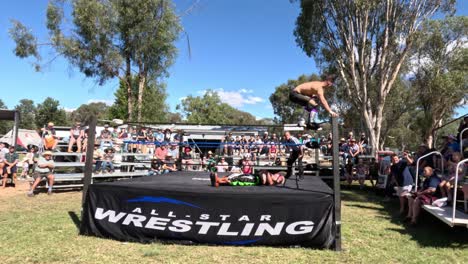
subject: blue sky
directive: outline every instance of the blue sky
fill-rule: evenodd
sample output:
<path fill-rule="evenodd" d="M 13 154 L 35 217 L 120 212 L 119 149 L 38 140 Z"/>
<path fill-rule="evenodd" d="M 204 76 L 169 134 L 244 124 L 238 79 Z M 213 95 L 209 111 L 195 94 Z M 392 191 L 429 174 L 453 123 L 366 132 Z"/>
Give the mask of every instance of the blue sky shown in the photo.
<path fill-rule="evenodd" d="M 189 34 L 191 47 L 191 58 L 189 58 L 187 44 L 185 38 L 181 38 L 177 43 L 179 54 L 175 63 L 169 70 L 171 76 L 166 79 L 169 104 L 173 112 L 182 97 L 190 95 L 198 96 L 206 89 L 217 90 L 223 99 L 238 109 L 249 112 L 258 117 L 273 117 L 273 112 L 268 98 L 277 86 L 302 74 L 310 74 L 318 71 L 312 58 L 308 58 L 296 45 L 293 33 L 296 18 L 299 13 L 299 3 L 291 3 L 287 0 L 200 0 L 200 3 L 191 14 L 181 17 L 184 30 Z M 118 86 L 117 81 L 111 81 L 102 86 L 97 85 L 93 80 L 87 79 L 78 70 L 73 68 L 64 60 L 59 58 L 41 72 L 35 72 L 29 61 L 16 58 L 12 52 L 14 45 L 8 34 L 11 18 L 19 20 L 32 29 L 34 33 L 40 36 L 39 40 L 46 40 L 45 15 L 47 0 L 15 0 L 3 5 L 0 14 L 0 44 L 0 79 L 2 80 L 0 97 L 9 108 L 13 108 L 21 98 L 33 99 L 36 103 L 42 102 L 48 95 L 59 100 L 64 109 L 74 109 L 85 103 L 96 101 L 114 102 L 114 93 Z M 184 10 L 195 0 L 175 0 L 178 10 Z M 467 8 L 459 4 L 458 15 L 468 15 Z M 43 56 L 45 60 L 52 58 L 53 54 L 44 49 Z M 468 109 L 464 108 L 460 113 L 467 113 Z"/>

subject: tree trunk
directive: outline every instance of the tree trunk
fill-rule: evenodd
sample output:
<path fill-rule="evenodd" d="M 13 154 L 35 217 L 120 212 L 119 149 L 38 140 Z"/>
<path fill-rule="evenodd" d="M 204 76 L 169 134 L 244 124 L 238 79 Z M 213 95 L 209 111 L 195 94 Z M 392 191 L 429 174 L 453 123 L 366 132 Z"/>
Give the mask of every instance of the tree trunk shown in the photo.
<path fill-rule="evenodd" d="M 145 74 L 141 73 L 143 74 L 139 74 L 138 93 L 138 122 L 141 122 L 142 116 L 142 107 L 143 101 L 142 103 L 143 98 L 144 88 L 145 88 L 146 78 Z"/>
<path fill-rule="evenodd" d="M 131 63 L 130 58 L 131 57 L 127 56 L 126 61 L 126 75 L 125 80 L 127 87 L 127 99 L 128 117 L 128 121 L 133 121 L 133 94 L 132 89 L 131 70 Z"/>

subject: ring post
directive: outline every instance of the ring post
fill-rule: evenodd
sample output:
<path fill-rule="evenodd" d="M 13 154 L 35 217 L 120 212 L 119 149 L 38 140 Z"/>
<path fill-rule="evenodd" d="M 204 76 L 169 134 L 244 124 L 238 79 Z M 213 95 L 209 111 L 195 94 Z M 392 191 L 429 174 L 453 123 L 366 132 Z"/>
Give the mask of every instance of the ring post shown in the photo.
<path fill-rule="evenodd" d="M 338 140 L 339 136 L 338 127 L 338 117 L 332 117 L 332 136 L 333 164 L 332 162 L 333 168 L 333 180 L 334 202 L 334 217 L 336 228 L 335 240 L 334 247 L 335 251 L 341 251 L 342 247 L 341 246 L 341 201 L 340 184 L 339 153 Z"/>
<path fill-rule="evenodd" d="M 88 135 L 88 139 L 86 153 L 86 158 L 84 172 L 83 186 L 82 207 L 83 207 L 86 199 L 88 188 L 91 183 L 92 178 L 93 160 L 93 155 L 94 149 L 97 120 L 95 116 L 93 116 L 90 121 L 89 126 Z"/>

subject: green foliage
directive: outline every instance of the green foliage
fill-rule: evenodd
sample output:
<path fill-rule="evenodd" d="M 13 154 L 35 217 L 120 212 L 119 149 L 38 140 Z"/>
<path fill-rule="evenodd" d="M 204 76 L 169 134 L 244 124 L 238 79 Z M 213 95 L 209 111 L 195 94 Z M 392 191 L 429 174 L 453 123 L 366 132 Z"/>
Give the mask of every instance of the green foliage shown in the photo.
<path fill-rule="evenodd" d="M 70 64 L 76 67 L 87 77 L 94 78 L 101 85 L 111 79 L 118 78 L 125 81 L 130 78 L 132 72 L 138 72 L 142 87 L 148 82 L 155 81 L 168 75 L 167 68 L 174 63 L 177 50 L 174 43 L 182 30 L 179 17 L 175 13 L 172 1 L 164 0 L 142 0 L 138 1 L 120 0 L 101 1 L 97 0 L 54 0 L 49 2 L 46 14 L 46 25 L 49 32 L 48 42 L 58 54 L 66 58 Z M 37 60 L 36 64 L 40 64 L 40 59 L 37 40 L 27 28 L 18 21 L 12 21 L 11 36 L 16 43 L 15 54 L 22 59 L 33 55 Z M 130 118 L 133 118 L 133 98 L 132 94 L 127 94 L 128 109 Z M 68 24 L 64 11 L 71 9 L 72 25 Z M 140 99 L 145 95 L 144 90 L 137 90 Z M 71 6 L 66 5 L 71 2 Z M 138 106 L 142 105 L 140 101 Z"/>
<path fill-rule="evenodd" d="M 274 113 L 277 117 L 276 122 L 279 123 L 297 123 L 298 119 L 303 111 L 303 107 L 297 104 L 290 101 L 289 96 L 290 91 L 292 87 L 295 87 L 305 82 L 312 81 L 316 81 L 320 80 L 318 75 L 313 74 L 308 76 L 304 75 L 299 76 L 297 80 L 288 80 L 287 83 L 281 85 L 275 88 L 275 92 L 270 95 L 269 99 L 272 105 Z"/>
<path fill-rule="evenodd" d="M 64 126 L 69 125 L 69 120 L 68 122 L 66 113 L 64 109 L 59 108 L 59 101 L 49 97 L 47 97 L 43 103 L 37 105 L 36 111 L 36 126 L 41 128 L 49 122 L 53 122 L 57 126 Z"/>
<path fill-rule="evenodd" d="M 20 123 L 19 128 L 26 129 L 36 129 L 36 122 L 35 117 L 36 107 L 34 104 L 33 100 L 26 99 L 22 99 L 16 107 L 15 105 L 15 110 L 19 111 L 20 115 Z"/>
<path fill-rule="evenodd" d="M 442 120 L 448 118 L 454 113 L 454 109 L 461 103 L 468 100 L 468 95 L 467 91 L 468 83 L 468 50 L 467 46 L 468 42 L 468 17 L 451 17 L 444 20 L 433 20 L 428 22 L 424 25 L 419 33 L 417 41 L 414 51 L 414 67 L 416 68 L 412 83 L 415 89 L 419 105 L 423 113 L 418 121 L 420 131 L 419 132 L 424 138 L 426 143 L 430 144 L 433 131 L 437 128 Z"/>
<path fill-rule="evenodd" d="M 188 123 L 211 124 L 256 124 L 256 118 L 252 115 L 246 112 L 240 111 L 231 106 L 226 103 L 221 102 L 219 95 L 214 91 L 209 90 L 201 97 L 197 97 L 189 96 L 183 100 L 177 107 L 177 109 L 182 111 L 186 117 Z"/>
<path fill-rule="evenodd" d="M 11 130 L 13 126 L 13 122 L 9 121 L 0 121 L 0 135 L 3 135 L 7 133 Z M 0 98 L 0 109 L 8 109 L 4 102 Z"/>
<path fill-rule="evenodd" d="M 71 113 L 70 117 L 70 121 L 75 122 L 80 122 L 84 125 L 86 125 L 90 123 L 92 117 L 95 116 L 98 120 L 101 119 L 106 119 L 108 115 L 108 112 L 107 114 L 109 108 L 105 103 L 101 102 L 96 102 L 98 103 L 83 104 L 77 109 Z"/>
<path fill-rule="evenodd" d="M 166 88 L 165 84 L 159 84 L 149 83 L 145 88 L 143 97 L 142 110 L 142 122 L 163 122 L 167 120 L 169 108 L 165 101 L 167 97 Z M 115 93 L 115 100 L 113 105 L 109 109 L 109 116 L 111 119 L 116 118 L 124 120 L 128 120 L 129 116 L 128 110 L 127 85 L 121 81 L 119 88 Z M 136 102 L 138 87 L 137 85 L 138 79 L 133 77 L 132 81 L 133 85 L 132 86 L 134 99 Z"/>

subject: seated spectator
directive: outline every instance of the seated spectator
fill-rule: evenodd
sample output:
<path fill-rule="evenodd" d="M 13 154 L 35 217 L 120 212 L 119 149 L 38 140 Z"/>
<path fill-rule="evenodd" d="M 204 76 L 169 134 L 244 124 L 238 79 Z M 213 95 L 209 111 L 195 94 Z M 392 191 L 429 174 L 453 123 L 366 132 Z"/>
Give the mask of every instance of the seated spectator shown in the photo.
<path fill-rule="evenodd" d="M 171 153 L 172 157 L 174 160 L 178 160 L 179 158 L 179 151 L 178 144 L 176 142 L 172 142 L 171 144 L 170 142 L 170 146 L 168 150 L 168 153 Z"/>
<path fill-rule="evenodd" d="M 269 160 L 272 159 L 272 160 L 276 160 L 278 153 L 278 151 L 277 146 L 278 148 L 277 142 L 276 144 L 272 138 L 268 143 L 269 145 L 268 152 L 269 150 L 268 156 Z"/>
<path fill-rule="evenodd" d="M 165 128 L 164 135 L 164 140 L 167 144 L 168 143 L 172 141 L 171 136 L 172 138 L 172 133 L 171 129 L 167 128 L 166 130 Z"/>
<path fill-rule="evenodd" d="M 193 161 L 191 152 L 192 150 L 189 146 L 185 146 L 183 152 L 181 155 L 181 161 L 182 169 L 185 170 L 193 170 Z"/>
<path fill-rule="evenodd" d="M 9 152 L 5 154 L 4 159 L 4 164 L 2 186 L 4 188 L 6 187 L 6 183 L 9 175 L 13 176 L 12 177 L 12 183 L 15 187 L 16 178 L 17 174 L 17 164 L 19 161 L 19 155 L 16 153 L 14 145 L 9 147 Z"/>
<path fill-rule="evenodd" d="M 362 188 L 363 190 L 366 177 L 366 176 L 369 172 L 369 169 L 367 165 L 365 164 L 364 163 L 362 158 L 358 159 L 358 163 L 355 167 L 358 180 L 360 187 L 361 190 Z"/>
<path fill-rule="evenodd" d="M 95 144 L 94 146 L 93 157 L 93 162 L 95 165 L 94 172 L 97 173 L 101 172 L 102 163 L 104 154 L 100 148 L 99 149 L 99 144 Z"/>
<path fill-rule="evenodd" d="M 140 153 L 142 153 L 146 154 L 147 152 L 147 148 L 146 143 L 147 133 L 145 128 L 141 126 L 137 133 L 138 148 Z"/>
<path fill-rule="evenodd" d="M 37 163 L 37 159 L 38 157 L 36 153 L 36 149 L 37 150 L 35 146 L 30 146 L 28 149 L 28 151 L 25 156 L 23 160 L 23 168 L 22 177 L 29 178 L 32 173 L 34 169 L 35 164 Z"/>
<path fill-rule="evenodd" d="M 241 144 L 240 137 L 238 136 L 235 137 L 234 146 L 234 155 L 239 155 L 241 151 Z"/>
<path fill-rule="evenodd" d="M 155 157 L 160 160 L 164 160 L 168 153 L 168 152 L 165 142 L 158 147 L 156 148 L 155 153 Z"/>
<path fill-rule="evenodd" d="M 68 151 L 69 153 L 73 152 L 72 149 L 74 144 L 78 145 L 77 146 L 77 152 L 81 152 L 82 145 L 82 141 L 84 137 L 84 131 L 81 127 L 81 123 L 80 122 L 76 122 L 74 126 L 70 128 L 70 134 L 69 138 Z"/>
<path fill-rule="evenodd" d="M 164 141 L 165 136 L 163 132 L 162 132 L 160 128 L 159 128 L 155 130 L 157 131 L 155 133 L 154 131 L 154 136 L 156 143 L 157 146 L 162 144 Z"/>
<path fill-rule="evenodd" d="M 207 157 L 203 159 L 202 164 L 204 166 L 205 166 L 207 171 L 212 171 L 218 169 L 216 168 L 217 164 L 216 160 L 213 156 L 213 155 L 212 151 L 208 151 L 207 156 Z"/>
<path fill-rule="evenodd" d="M 243 174 L 252 174 L 253 170 L 253 164 L 251 160 L 249 160 L 250 156 L 250 154 L 244 154 L 244 156 L 242 160 L 241 161 L 241 169 Z"/>
<path fill-rule="evenodd" d="M 51 195 L 54 182 L 54 178 L 53 171 L 55 167 L 54 161 L 52 159 L 52 152 L 48 151 L 45 151 L 39 158 L 33 174 L 34 181 L 31 187 L 31 188 L 27 194 L 30 198 L 34 196 L 34 191 L 35 189 L 42 179 L 44 179 L 48 180 L 48 195 Z"/>
<path fill-rule="evenodd" d="M 57 146 L 58 142 L 58 137 L 56 136 L 56 132 L 54 128 L 54 123 L 50 122 L 49 122 L 46 128 L 41 129 L 42 131 L 43 145 L 45 150 L 55 150 Z"/>
<path fill-rule="evenodd" d="M 162 173 L 168 173 L 177 171 L 177 168 L 174 160 L 173 159 L 171 154 L 169 153 L 168 153 L 163 161 L 162 166 Z"/>
<path fill-rule="evenodd" d="M 282 172 L 272 173 L 266 170 L 264 170 L 260 172 L 260 176 L 262 185 L 273 185 L 284 184 L 285 180 L 285 177 L 283 177 L 287 174 L 284 172 Z"/>
<path fill-rule="evenodd" d="M 107 148 L 105 151 L 104 156 L 103 154 L 102 168 L 101 168 L 103 172 L 107 172 L 108 171 L 111 173 L 115 172 L 114 171 L 114 167 L 113 163 L 114 157 L 114 152 L 112 148 Z"/>
<path fill-rule="evenodd" d="M 153 158 L 151 161 L 151 166 L 149 171 L 148 172 L 148 176 L 150 176 L 157 175 L 162 173 L 162 161 L 158 159 Z"/>
<path fill-rule="evenodd" d="M 228 170 L 228 163 L 226 162 L 224 157 L 221 157 L 221 159 L 218 163 L 216 167 L 217 168 L 217 172 L 227 172 Z"/>
<path fill-rule="evenodd" d="M 424 180 L 422 189 L 415 193 L 412 193 L 408 198 L 408 202 L 409 208 L 408 213 L 406 217 L 410 222 L 411 225 L 416 225 L 421 208 L 422 205 L 426 205 L 431 204 L 437 199 L 436 194 L 437 188 L 441 181 L 439 177 L 434 173 L 432 167 L 424 167 L 423 172 Z"/>
<path fill-rule="evenodd" d="M 104 125 L 104 130 L 102 130 L 99 137 L 100 139 L 100 149 L 103 150 L 106 148 L 112 148 L 113 146 L 113 144 L 111 132 L 109 129 L 109 125 L 107 124 Z"/>
<path fill-rule="evenodd" d="M 453 198 L 452 196 L 452 192 L 451 188 L 455 185 L 454 184 L 456 173 L 456 169 L 457 165 L 461 160 L 461 153 L 459 152 L 454 152 L 452 155 L 451 159 L 449 160 L 447 164 L 447 168 L 448 174 L 442 176 L 442 180 L 439 186 L 441 191 L 442 197 L 447 197 L 447 203 L 448 203 L 452 202 Z M 459 181 L 462 181 L 464 176 L 464 166 L 460 166 L 459 169 Z"/>
<path fill-rule="evenodd" d="M 356 144 L 356 140 L 354 139 L 350 139 L 348 149 L 348 158 L 351 159 L 352 164 L 357 164 L 358 155 L 360 154 L 360 147 Z"/>
<path fill-rule="evenodd" d="M 150 129 L 149 128 L 146 134 L 147 150 L 148 155 L 149 154 L 154 154 L 155 148 L 155 140 L 153 131 Z"/>
<path fill-rule="evenodd" d="M 363 133 L 365 132 L 361 133 L 361 137 L 360 138 L 359 143 L 358 143 L 361 148 L 361 153 L 365 155 L 367 153 L 368 141 L 368 140 L 365 133 Z"/>
<path fill-rule="evenodd" d="M 240 153 L 238 154 L 243 154 L 248 152 L 248 141 L 245 136 L 246 135 L 242 134 L 240 140 Z"/>
<path fill-rule="evenodd" d="M 129 144 L 128 148 L 130 153 L 136 153 L 138 149 L 137 138 L 137 132 L 136 128 L 132 127 L 129 127 L 129 132 L 128 132 L 130 136 L 132 142 Z"/>
<path fill-rule="evenodd" d="M 232 156 L 233 154 L 233 150 L 235 139 L 233 136 L 232 132 L 228 132 L 230 133 L 225 137 L 224 142 L 224 155 Z"/>

